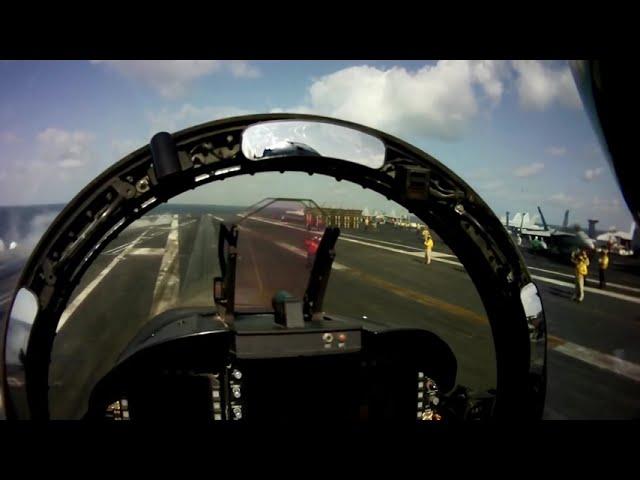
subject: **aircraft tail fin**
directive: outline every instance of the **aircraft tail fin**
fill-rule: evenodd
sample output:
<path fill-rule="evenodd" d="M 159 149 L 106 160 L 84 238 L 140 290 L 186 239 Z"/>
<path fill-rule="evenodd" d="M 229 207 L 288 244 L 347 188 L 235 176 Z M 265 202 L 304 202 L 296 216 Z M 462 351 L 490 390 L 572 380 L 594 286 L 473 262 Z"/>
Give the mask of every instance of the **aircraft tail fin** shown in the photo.
<path fill-rule="evenodd" d="M 537 208 L 539 213 L 545 230 L 549 230 L 549 229 L 543 214 L 541 208 L 538 206 Z"/>
<path fill-rule="evenodd" d="M 568 224 L 569 210 L 566 210 L 564 215 L 563 224 L 562 223 L 563 228 L 568 228 Z"/>
<path fill-rule="evenodd" d="M 515 214 L 510 222 L 513 226 L 519 228 L 521 223 L 522 218 L 522 214 L 520 212 L 516 212 L 516 214 Z"/>

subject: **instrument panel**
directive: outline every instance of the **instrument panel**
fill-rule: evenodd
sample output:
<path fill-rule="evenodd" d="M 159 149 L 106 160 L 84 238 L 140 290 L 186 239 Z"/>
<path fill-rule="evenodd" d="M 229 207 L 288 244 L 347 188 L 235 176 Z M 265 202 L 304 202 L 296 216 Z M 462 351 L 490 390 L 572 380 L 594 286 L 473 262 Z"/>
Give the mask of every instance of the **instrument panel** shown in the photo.
<path fill-rule="evenodd" d="M 382 411 L 371 411 L 376 402 L 361 389 L 362 385 L 343 385 L 337 396 L 336 381 L 311 389 L 290 378 L 267 378 L 258 382 L 252 381 L 236 366 L 228 366 L 223 374 L 201 375 L 166 375 L 155 378 L 153 382 L 145 382 L 105 407 L 102 419 L 118 421 L 165 419 L 211 421 L 215 422 L 234 421 L 293 421 L 300 419 L 307 421 L 363 420 L 384 418 L 394 420 L 404 417 L 413 410 L 416 421 L 440 421 L 443 417 L 438 406 L 441 400 L 439 388 L 434 380 L 419 372 L 417 376 L 418 381 L 413 392 L 414 402 L 403 404 L 402 415 L 384 416 Z M 273 390 L 260 389 L 268 383 Z M 319 381 L 315 375 L 312 382 Z"/>
<path fill-rule="evenodd" d="M 265 422 L 381 420 L 408 422 L 442 420 L 441 393 L 451 389 L 455 383 L 456 361 L 449 347 L 434 334 L 421 330 L 368 331 L 356 325 L 329 321 L 307 325 L 305 329 L 280 329 L 258 321 L 240 327 L 157 342 L 132 354 L 99 384 L 92 396 L 88 417 L 115 420 L 189 419 L 214 422 Z"/>

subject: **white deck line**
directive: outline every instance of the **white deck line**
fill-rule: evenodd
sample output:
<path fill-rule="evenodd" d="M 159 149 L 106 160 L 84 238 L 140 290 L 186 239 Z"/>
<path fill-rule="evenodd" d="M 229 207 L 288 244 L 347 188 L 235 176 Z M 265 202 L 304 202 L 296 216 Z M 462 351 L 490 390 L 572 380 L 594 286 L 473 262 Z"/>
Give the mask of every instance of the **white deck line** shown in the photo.
<path fill-rule="evenodd" d="M 371 242 L 391 245 L 398 246 L 413 250 L 417 252 L 422 252 L 424 255 L 424 248 L 417 247 L 411 246 L 404 244 L 374 239 L 348 234 L 341 233 L 339 239 L 350 238 L 363 240 L 367 240 Z M 436 253 L 441 257 L 450 257 L 455 258 L 455 255 L 437 252 L 431 252 Z"/>
<path fill-rule="evenodd" d="M 129 254 L 134 247 L 145 235 L 150 230 L 147 229 L 133 241 L 129 243 L 127 247 L 106 266 L 74 299 L 66 308 L 61 317 L 55 332 L 60 330 L 76 310 L 89 295 L 106 276 L 119 263 Z"/>
<path fill-rule="evenodd" d="M 544 269 L 537 267 L 528 266 L 528 270 L 534 270 L 552 274 L 569 278 L 574 278 L 574 275 L 556 271 Z M 616 283 L 614 283 L 607 281 L 607 286 L 609 286 L 617 288 L 636 292 L 640 292 L 640 288 L 632 287 L 623 285 Z M 599 284 L 599 280 L 588 278 L 586 278 L 586 281 L 592 283 Z"/>
<path fill-rule="evenodd" d="M 556 351 L 602 369 L 610 371 L 640 383 L 640 365 L 622 359 L 611 355 L 607 354 L 579 345 L 569 342 L 565 342 L 550 349 Z"/>
<path fill-rule="evenodd" d="M 5 303 L 11 300 L 12 294 L 12 292 L 10 291 L 0 297 L 0 305 Z"/>
<path fill-rule="evenodd" d="M 163 255 L 167 249 L 163 248 L 149 248 L 145 247 L 143 248 L 137 248 L 132 250 L 130 254 L 133 255 L 139 256 L 140 255 L 147 255 L 151 256 L 158 255 Z"/>
<path fill-rule="evenodd" d="M 161 263 L 154 291 L 150 315 L 153 317 L 158 314 L 177 303 L 179 290 L 179 231 L 178 214 L 173 216 L 171 224 L 171 229 L 167 239 L 165 250 Z"/>
<path fill-rule="evenodd" d="M 584 288 L 585 292 L 588 292 L 613 298 L 633 303 L 640 304 L 640 297 L 635 297 L 619 293 L 586 286 Z M 575 286 L 574 283 L 571 283 L 549 278 L 536 275 L 530 275 L 533 279 L 556 285 L 561 286 L 567 287 L 574 290 Z"/>
<path fill-rule="evenodd" d="M 395 248 L 345 237 L 340 236 L 339 240 L 360 244 L 397 253 L 423 258 L 424 254 L 421 252 L 409 252 Z M 596 294 L 602 295 L 621 300 L 640 304 L 640 298 L 606 290 L 585 286 L 585 291 Z M 537 275 L 530 275 L 535 279 L 548 283 L 573 289 L 575 284 Z M 433 251 L 431 260 L 463 267 L 462 263 L 442 257 L 450 257 L 450 255 Z M 259 218 L 251 217 L 250 220 L 258 221 L 284 227 L 306 232 L 307 230 L 299 227 Z M 557 274 L 557 272 L 552 273 Z"/>
<path fill-rule="evenodd" d="M 566 341 L 561 338 L 559 344 L 554 347 L 550 347 L 549 350 L 558 352 L 596 367 L 621 375 L 634 381 L 640 382 L 640 365 L 619 358 L 596 350 Z M 411 252 L 362 241 L 351 238 L 345 238 L 341 236 L 341 240 L 347 241 L 406 255 L 423 257 L 423 252 Z M 585 291 L 635 303 L 640 303 L 640 298 L 591 287 L 585 286 Z M 575 288 L 573 283 L 536 275 L 531 275 L 533 279 L 569 288 Z M 254 220 L 303 231 L 307 231 L 301 228 L 262 219 L 252 218 Z M 431 260 L 462 266 L 460 262 L 434 256 Z M 289 250 L 299 250 L 289 245 L 281 244 L 280 246 Z M 557 275 L 560 272 L 547 271 Z M 304 251 L 300 250 L 302 254 L 307 255 Z M 543 270 L 534 267 L 530 269 Z M 564 275 L 573 276 L 566 274 L 560 274 Z"/>

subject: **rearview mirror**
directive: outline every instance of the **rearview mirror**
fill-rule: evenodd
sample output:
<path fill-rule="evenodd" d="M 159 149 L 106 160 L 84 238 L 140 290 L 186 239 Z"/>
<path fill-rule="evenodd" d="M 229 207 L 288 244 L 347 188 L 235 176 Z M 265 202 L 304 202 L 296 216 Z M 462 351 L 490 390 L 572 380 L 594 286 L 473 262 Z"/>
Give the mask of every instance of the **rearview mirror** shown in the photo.
<path fill-rule="evenodd" d="M 272 121 L 252 125 L 244 131 L 242 141 L 242 151 L 245 157 L 251 160 L 261 160 L 274 157 L 301 156 L 324 156 L 352 162 L 372 168 L 379 168 L 383 166 L 385 157 L 385 145 L 380 139 L 353 129 L 328 123 L 305 121 Z"/>
<path fill-rule="evenodd" d="M 38 313 L 38 299 L 29 289 L 21 288 L 15 297 L 9 318 L 5 348 L 6 382 L 13 401 L 14 408 L 21 409 L 26 406 L 25 369 L 25 362 L 31 329 Z M 26 411 L 21 413 L 26 416 Z"/>
<path fill-rule="evenodd" d="M 536 341 L 542 339 L 544 334 L 544 320 L 543 309 L 541 299 L 535 284 L 529 283 L 521 289 L 520 296 L 527 320 L 531 340 Z"/>

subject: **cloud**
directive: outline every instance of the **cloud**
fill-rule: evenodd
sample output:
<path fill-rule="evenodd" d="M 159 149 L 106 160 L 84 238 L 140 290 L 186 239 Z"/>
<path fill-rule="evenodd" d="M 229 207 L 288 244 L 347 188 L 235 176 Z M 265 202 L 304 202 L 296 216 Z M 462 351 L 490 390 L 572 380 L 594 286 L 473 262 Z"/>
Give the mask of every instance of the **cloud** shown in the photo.
<path fill-rule="evenodd" d="M 544 151 L 550 155 L 555 156 L 562 156 L 566 154 L 567 150 L 565 147 L 557 146 L 550 146 Z"/>
<path fill-rule="evenodd" d="M 480 194 L 485 201 L 495 200 L 499 198 L 512 197 L 512 195 L 507 188 L 507 184 L 503 181 L 498 179 L 488 180 L 470 183 L 470 186 L 479 194 Z M 520 195 L 519 199 L 523 199 Z"/>
<path fill-rule="evenodd" d="M 468 173 L 466 173 L 465 178 L 469 180 L 479 180 L 486 179 L 492 176 L 492 173 L 490 169 L 486 167 L 482 167 L 480 168 Z"/>
<path fill-rule="evenodd" d="M 69 200 L 88 181 L 100 171 L 101 165 L 93 144 L 96 137 L 92 133 L 80 130 L 70 131 L 52 127 L 44 130 L 37 134 L 34 142 L 25 143 L 25 148 L 19 155 L 3 159 L 2 166 L 5 173 L 4 178 L 0 178 L 0 204 L 49 203 Z"/>
<path fill-rule="evenodd" d="M 594 142 L 589 143 L 584 145 L 583 150 L 584 155 L 588 156 L 592 158 L 603 158 L 603 152 L 602 148 L 598 143 Z"/>
<path fill-rule="evenodd" d="M 37 140 L 47 144 L 61 146 L 74 146 L 78 144 L 86 142 L 93 139 L 93 135 L 87 132 L 81 131 L 75 131 L 71 132 L 55 128 L 48 128 L 37 135 Z"/>
<path fill-rule="evenodd" d="M 258 68 L 249 64 L 248 62 L 242 61 L 232 61 L 228 64 L 231 72 L 235 77 L 244 78 L 257 78 L 261 76 L 260 72 Z"/>
<path fill-rule="evenodd" d="M 244 61 L 189 60 L 93 60 L 91 64 L 102 64 L 122 75 L 148 85 L 163 97 L 171 99 L 178 98 L 186 94 L 188 88 L 196 79 L 223 71 L 229 71 L 234 77 L 243 78 L 254 78 L 260 75 L 260 70 Z"/>
<path fill-rule="evenodd" d="M 511 197 L 514 195 L 509 191 L 508 185 L 503 176 L 496 173 L 496 169 L 491 169 L 483 166 L 467 172 L 462 172 L 462 178 L 487 202 L 495 209 L 495 201 L 500 198 Z M 518 198 L 521 200 L 524 194 L 518 194 Z"/>
<path fill-rule="evenodd" d="M 49 162 L 53 162 L 61 168 L 65 169 L 70 168 L 78 168 L 84 166 L 87 162 L 93 158 L 93 154 L 89 148 L 95 137 L 93 134 L 83 131 L 67 131 L 55 128 L 48 128 L 38 134 L 37 138 L 40 148 L 40 156 Z"/>
<path fill-rule="evenodd" d="M 1 132 L 0 133 L 0 143 L 8 144 L 12 144 L 20 142 L 20 138 L 14 132 L 8 131 L 3 131 Z"/>
<path fill-rule="evenodd" d="M 30 220 L 28 230 L 24 238 L 21 239 L 17 242 L 24 247 L 33 248 L 44 234 L 47 229 L 57 216 L 59 212 L 57 211 L 54 211 L 36 215 Z"/>
<path fill-rule="evenodd" d="M 520 105 L 527 109 L 544 110 L 555 102 L 571 108 L 580 108 L 582 104 L 573 78 L 568 66 L 559 69 L 553 68 L 549 62 L 531 60 L 525 61 L 513 61 L 512 65 L 516 73 L 516 84 Z"/>
<path fill-rule="evenodd" d="M 572 196 L 568 195 L 564 193 L 557 193 L 550 196 L 547 201 L 551 204 L 565 208 L 574 208 L 572 209 L 580 208 L 585 204 L 576 198 Z"/>
<path fill-rule="evenodd" d="M 84 162 L 77 159 L 69 158 L 64 158 L 57 164 L 62 168 L 78 168 L 84 166 Z"/>
<path fill-rule="evenodd" d="M 597 167 L 597 168 L 585 170 L 584 175 L 584 179 L 587 181 L 592 181 L 597 177 L 603 173 L 604 169 L 601 167 Z"/>
<path fill-rule="evenodd" d="M 498 105 L 511 84 L 515 84 L 520 103 L 524 108 L 542 110 L 555 103 L 574 108 L 581 108 L 581 102 L 570 71 L 565 62 L 560 68 L 556 62 L 526 61 L 478 61 L 455 60 L 426 65 L 416 70 L 408 70 L 403 67 L 382 68 L 364 65 L 349 67 L 315 79 L 309 87 L 305 102 L 290 108 L 273 108 L 272 112 L 314 113 L 349 120 L 402 136 L 413 135 L 451 141 L 461 138 L 487 99 L 492 107 Z M 565 147 L 551 147 L 550 155 L 560 156 L 566 153 Z"/>
<path fill-rule="evenodd" d="M 120 159 L 129 154 L 133 152 L 147 143 L 143 140 L 138 141 L 130 140 L 112 140 L 111 145 L 113 153 L 116 159 Z"/>
<path fill-rule="evenodd" d="M 501 99 L 504 89 L 504 83 L 503 78 L 508 75 L 508 63 L 503 61 L 483 60 L 479 60 L 470 62 L 474 81 L 480 84 L 486 94 L 494 103 L 498 103 Z"/>
<path fill-rule="evenodd" d="M 521 166 L 515 169 L 514 175 L 518 177 L 526 177 L 534 175 L 540 172 L 544 168 L 544 164 L 539 162 L 535 162 L 528 165 Z"/>
<path fill-rule="evenodd" d="M 150 112 L 146 115 L 150 122 L 152 135 L 160 131 L 174 132 L 192 126 L 222 118 L 243 115 L 260 112 L 233 107 L 196 107 L 190 104 L 185 104 L 177 110 L 170 110 L 166 108 L 155 112 Z"/>
<path fill-rule="evenodd" d="M 621 210 L 621 204 L 620 200 L 616 198 L 611 199 L 602 199 L 597 196 L 595 196 L 592 201 L 592 207 L 594 211 L 601 213 L 606 213 L 610 214 L 620 212 Z"/>
<path fill-rule="evenodd" d="M 497 191 L 502 189 L 505 185 L 503 181 L 499 180 L 495 179 L 497 180 L 492 180 L 482 183 L 481 182 L 478 186 L 479 189 L 487 191 Z"/>
<path fill-rule="evenodd" d="M 478 88 L 493 102 L 499 101 L 503 93 L 503 76 L 506 72 L 506 66 L 500 62 L 484 61 L 440 61 L 433 65 L 426 65 L 416 71 L 410 71 L 402 67 L 383 69 L 364 65 L 346 68 L 317 79 L 309 86 L 307 103 L 285 110 L 300 113 L 314 113 L 349 120 L 396 134 L 432 137 L 450 141 L 460 138 L 479 109 L 477 94 Z M 271 111 L 283 111 L 279 107 Z"/>

